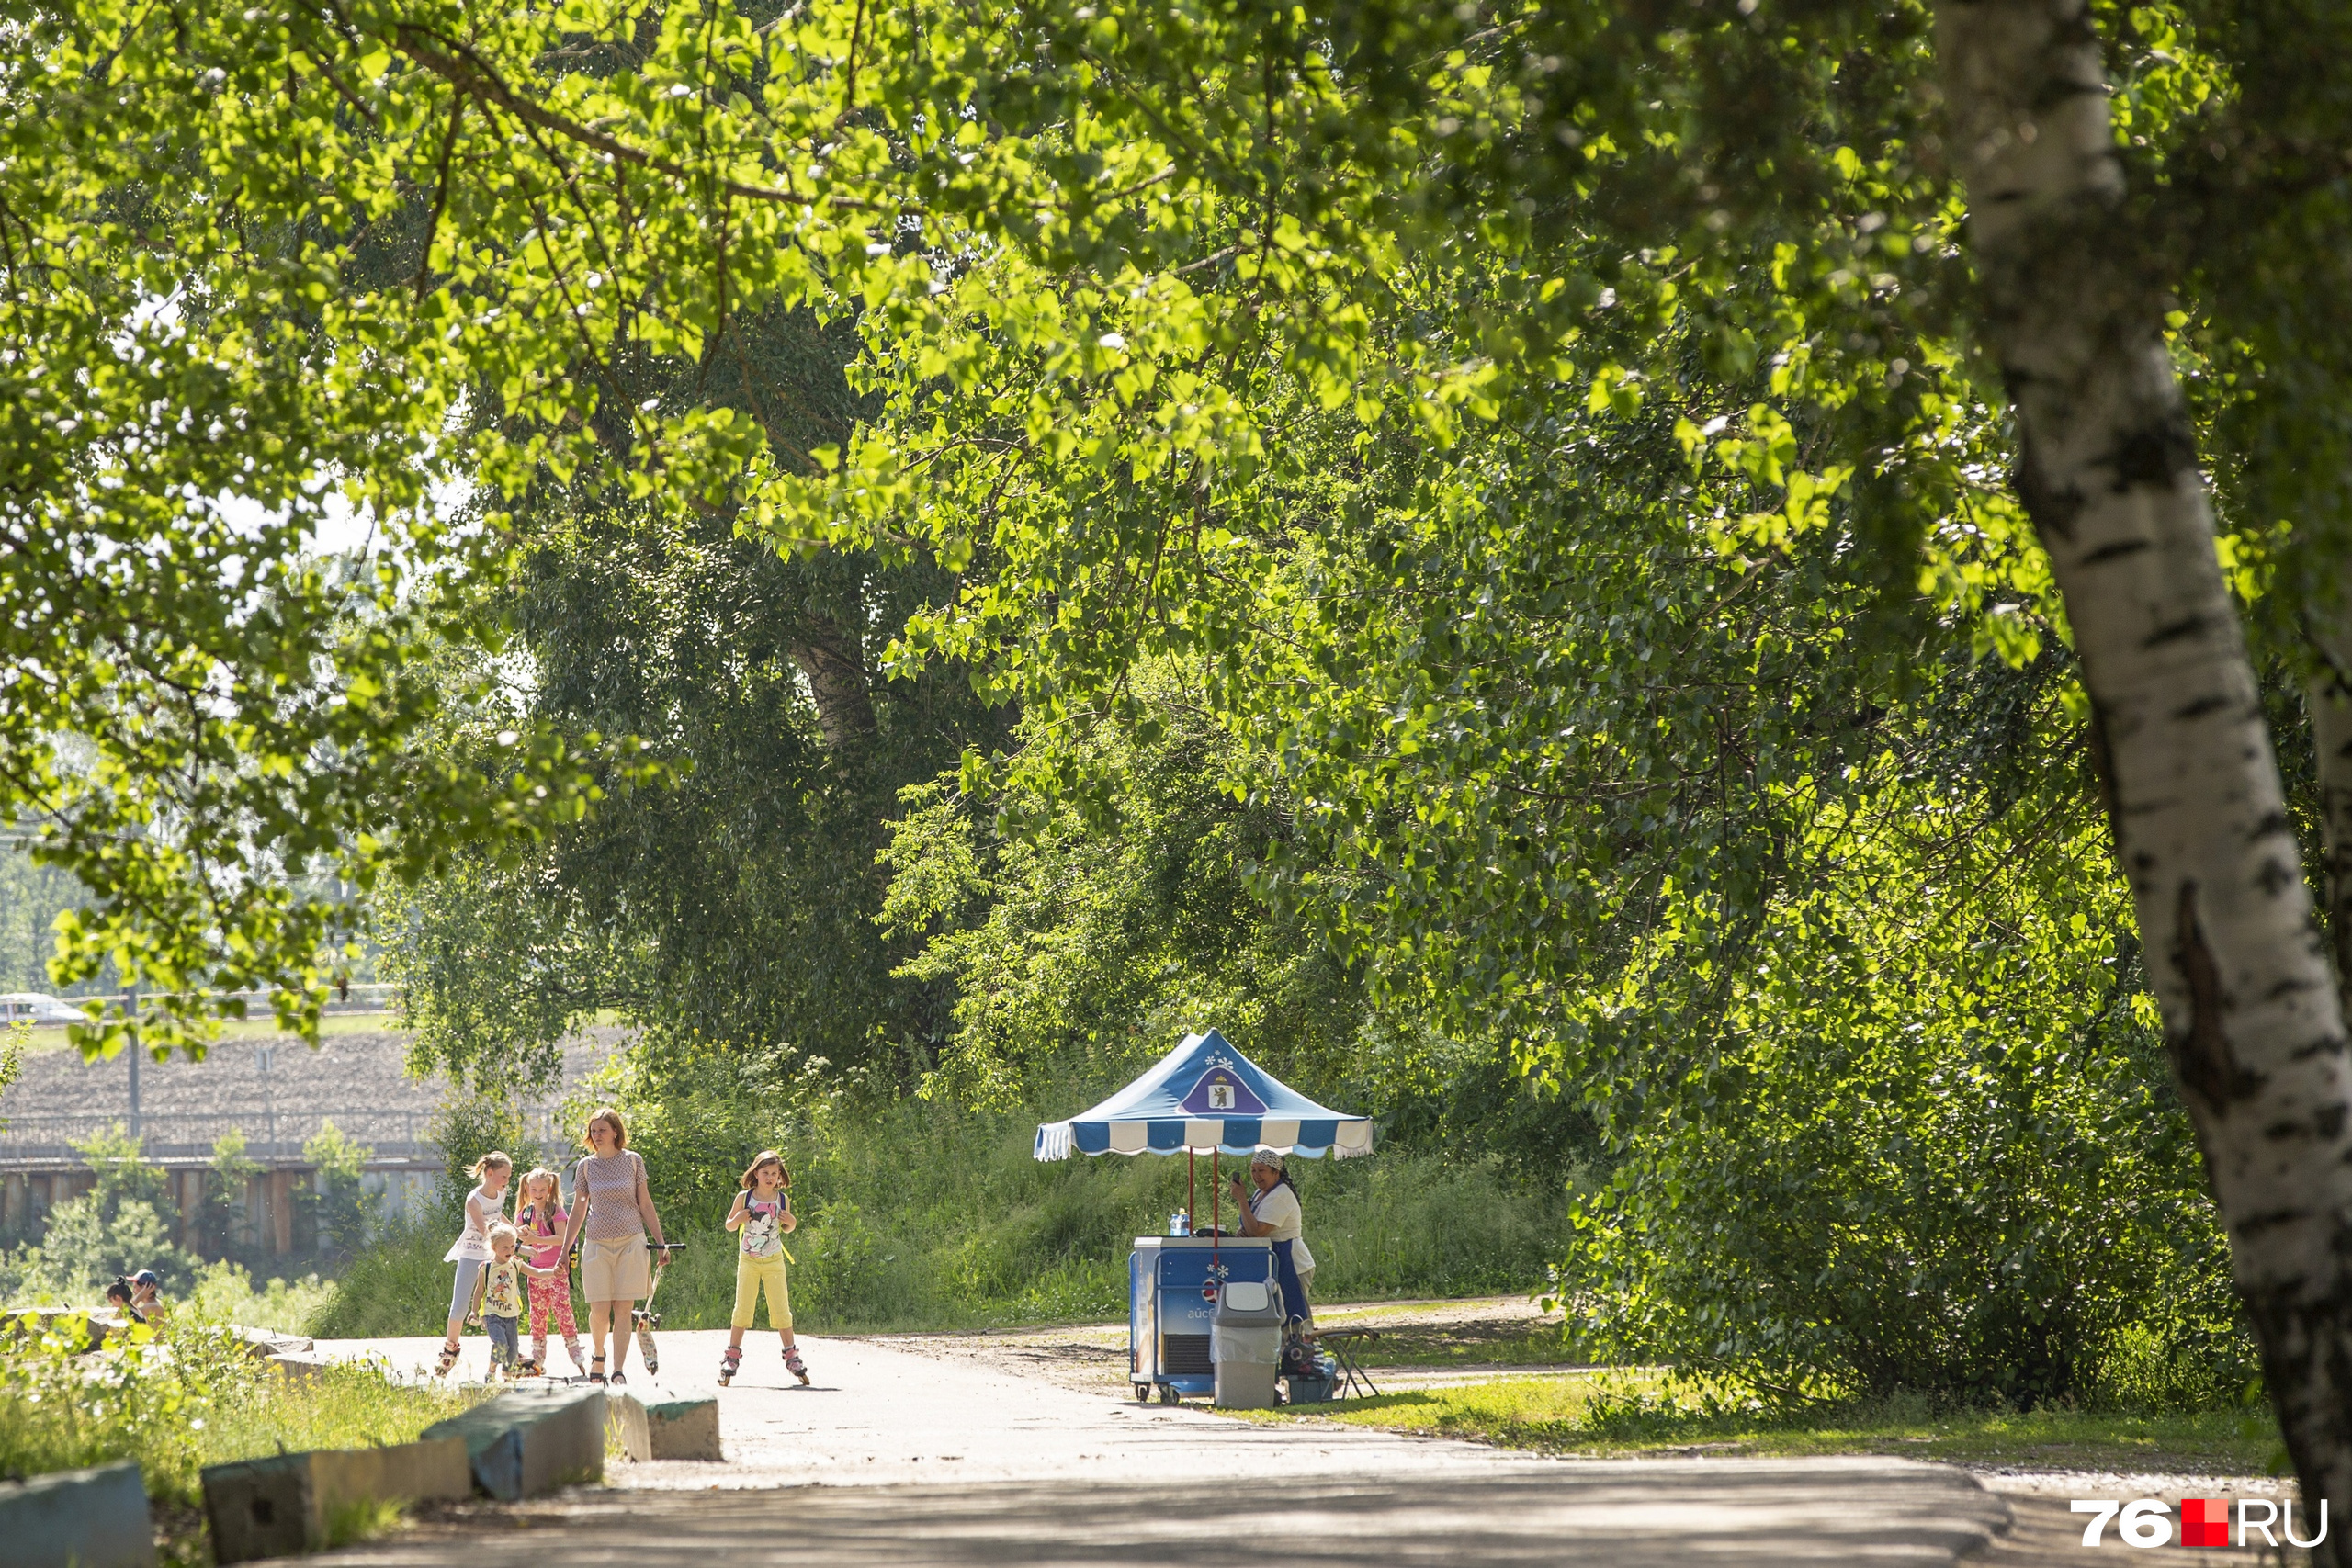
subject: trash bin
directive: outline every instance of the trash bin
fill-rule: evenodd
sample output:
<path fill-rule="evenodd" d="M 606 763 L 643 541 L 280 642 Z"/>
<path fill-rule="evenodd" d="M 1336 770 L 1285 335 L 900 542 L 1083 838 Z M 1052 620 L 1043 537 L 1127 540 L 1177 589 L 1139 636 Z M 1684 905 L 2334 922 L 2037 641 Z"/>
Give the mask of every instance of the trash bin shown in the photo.
<path fill-rule="evenodd" d="M 1212 1322 L 1212 1359 L 1214 1370 L 1214 1404 L 1217 1408 L 1273 1408 L 1283 1337 L 1283 1313 L 1279 1288 L 1266 1281 L 1231 1280 L 1223 1285 Z"/>

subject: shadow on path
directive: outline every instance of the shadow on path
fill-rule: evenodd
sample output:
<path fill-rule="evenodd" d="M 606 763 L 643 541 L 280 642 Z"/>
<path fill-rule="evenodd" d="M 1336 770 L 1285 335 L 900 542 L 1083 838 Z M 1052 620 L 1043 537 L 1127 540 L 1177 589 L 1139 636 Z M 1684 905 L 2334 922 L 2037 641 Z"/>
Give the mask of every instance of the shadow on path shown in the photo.
<path fill-rule="evenodd" d="M 1207 1488 L 1090 1483 L 1077 1468 L 1067 1483 L 868 1487 L 806 1486 L 769 1492 L 594 1492 L 507 1512 L 505 1528 L 486 1531 L 477 1524 L 427 1525 L 398 1540 L 337 1553 L 326 1561 L 401 1568 L 462 1562 L 472 1568 L 562 1562 L 569 1568 L 707 1568 L 714 1564 L 834 1564 L 848 1568 L 946 1568 L 1010 1563 L 1186 1565 L 1225 1557 L 1310 1565 L 1605 1563 L 1619 1568 L 1707 1563 L 1943 1564 L 1985 1548 L 2008 1523 L 2007 1507 L 1964 1475 L 1919 1465 L 1701 1463 L 1556 1463 L 1469 1474 L 1285 1482 L 1271 1472 L 1260 1483 Z"/>

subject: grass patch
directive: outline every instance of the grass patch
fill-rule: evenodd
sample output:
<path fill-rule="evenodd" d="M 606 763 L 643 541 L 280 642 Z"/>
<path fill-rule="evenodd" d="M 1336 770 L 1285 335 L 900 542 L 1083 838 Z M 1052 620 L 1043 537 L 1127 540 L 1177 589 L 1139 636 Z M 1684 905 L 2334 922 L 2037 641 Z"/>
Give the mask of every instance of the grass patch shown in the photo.
<path fill-rule="evenodd" d="M 1473 1322 L 1454 1325 L 1407 1324 L 1390 1328 L 1370 1314 L 1352 1314 L 1324 1325 L 1329 1328 L 1378 1327 L 1379 1339 L 1354 1342 L 1350 1352 L 1367 1368 L 1464 1369 L 1585 1365 L 1593 1359 L 1579 1344 L 1565 1336 L 1558 1322 Z"/>
<path fill-rule="evenodd" d="M 364 1498 L 335 1506 L 327 1512 L 327 1548 L 331 1550 L 383 1539 L 404 1529 L 408 1523 L 406 1505 L 399 1500 Z"/>
<path fill-rule="evenodd" d="M 454 1233 L 424 1222 L 392 1225 L 346 1262 L 329 1294 L 304 1324 L 301 1332 L 322 1337 L 379 1337 L 444 1333 L 455 1266 L 442 1260 Z M 575 1321 L 584 1328 L 587 1314 L 584 1303 L 575 1298 Z"/>
<path fill-rule="evenodd" d="M 390 1445 L 413 1440 L 427 1427 L 488 1396 L 490 1389 L 407 1384 L 379 1367 L 357 1364 L 330 1367 L 309 1378 L 289 1378 L 266 1368 L 228 1327 L 182 1314 L 161 1331 L 141 1325 L 96 1353 L 83 1354 L 86 1318 L 68 1316 L 43 1333 L 36 1320 L 17 1318 L 0 1323 L 0 1472 L 28 1475 L 135 1459 L 151 1499 L 181 1558 L 198 1549 L 199 1471 L 208 1466 L 293 1450 Z M 379 1517 L 350 1521 L 353 1529 L 390 1528 Z"/>
<path fill-rule="evenodd" d="M 2153 1471 L 2218 1474 L 2258 1474 L 2267 1472 L 2281 1445 L 2267 1409 L 2147 1416 L 2050 1408 L 2029 1411 L 1942 1408 L 1909 1399 L 1865 1402 L 1793 1414 L 1715 1408 L 1674 1400 L 1658 1376 L 1612 1372 L 1518 1379 L 1400 1393 L 1268 1414 L 1261 1420 L 1326 1419 L 1390 1430 L 1476 1440 L 1509 1448 L 1590 1456 L 1666 1456 L 1692 1453 L 1779 1457 L 1882 1455 L 2018 1468 Z"/>

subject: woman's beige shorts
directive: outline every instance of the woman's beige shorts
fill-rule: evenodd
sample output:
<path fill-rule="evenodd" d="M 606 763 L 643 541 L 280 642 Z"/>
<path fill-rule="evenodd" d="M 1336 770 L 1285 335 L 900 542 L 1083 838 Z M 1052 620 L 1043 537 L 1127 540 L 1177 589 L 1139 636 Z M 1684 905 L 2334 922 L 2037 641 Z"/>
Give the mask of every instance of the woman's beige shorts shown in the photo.
<path fill-rule="evenodd" d="M 649 1292 L 650 1271 L 650 1254 L 644 1235 L 638 1235 L 614 1241 L 587 1240 L 583 1243 L 581 1264 L 583 1297 L 591 1303 L 644 1299 Z"/>

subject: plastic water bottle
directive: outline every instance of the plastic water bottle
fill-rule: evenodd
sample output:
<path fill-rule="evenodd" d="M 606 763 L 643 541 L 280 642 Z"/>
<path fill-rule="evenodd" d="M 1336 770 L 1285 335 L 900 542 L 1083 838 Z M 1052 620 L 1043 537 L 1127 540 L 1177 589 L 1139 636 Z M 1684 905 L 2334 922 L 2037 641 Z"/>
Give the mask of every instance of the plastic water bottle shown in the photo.
<path fill-rule="evenodd" d="M 1187 1212 L 1182 1210 L 1171 1213 L 1169 1221 L 1168 1235 L 1172 1237 L 1184 1237 L 1190 1235 L 1190 1218 Z"/>

